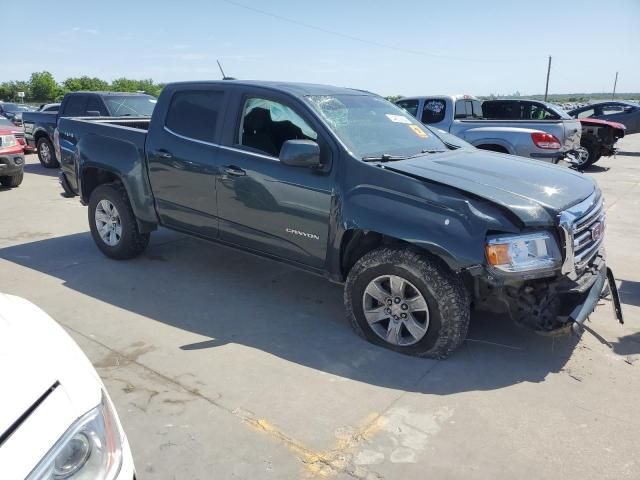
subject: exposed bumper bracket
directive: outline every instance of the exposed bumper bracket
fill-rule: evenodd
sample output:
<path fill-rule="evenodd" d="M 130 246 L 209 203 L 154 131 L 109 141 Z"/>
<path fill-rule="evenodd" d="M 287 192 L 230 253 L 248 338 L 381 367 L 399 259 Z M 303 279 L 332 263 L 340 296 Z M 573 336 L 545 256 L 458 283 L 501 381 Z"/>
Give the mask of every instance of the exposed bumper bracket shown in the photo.
<path fill-rule="evenodd" d="M 602 297 L 602 293 L 606 282 L 610 294 L 615 318 L 622 324 L 624 323 L 619 295 L 612 270 L 608 268 L 602 269 L 583 303 L 575 307 L 569 316 L 570 320 L 573 322 L 572 327 L 574 332 L 579 334 L 587 328 L 584 324 L 588 317 L 594 310 L 598 302 Z"/>

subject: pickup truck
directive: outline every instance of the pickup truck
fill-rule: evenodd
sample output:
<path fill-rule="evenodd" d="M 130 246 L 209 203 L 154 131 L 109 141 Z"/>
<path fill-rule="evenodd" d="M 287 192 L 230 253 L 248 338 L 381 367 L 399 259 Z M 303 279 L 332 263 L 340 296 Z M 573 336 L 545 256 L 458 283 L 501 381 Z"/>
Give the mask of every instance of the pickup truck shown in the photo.
<path fill-rule="evenodd" d="M 465 140 L 478 148 L 488 150 L 522 156 L 567 165 L 573 163 L 574 159 L 571 155 L 580 145 L 581 126 L 579 122 L 573 119 L 561 110 L 554 107 L 552 111 L 540 111 L 534 108 L 529 108 L 525 117 L 519 112 L 507 118 L 493 119 L 492 115 L 495 110 L 489 100 L 481 104 L 480 100 L 470 95 L 459 95 L 455 96 L 431 96 L 402 98 L 395 103 L 425 124 L 449 132 Z"/>
<path fill-rule="evenodd" d="M 155 97 L 146 94 L 115 92 L 89 92 L 79 91 L 65 94 L 58 110 L 53 110 L 30 112 L 23 112 L 22 117 L 27 145 L 36 149 L 40 163 L 46 168 L 58 168 L 59 164 L 53 145 L 54 132 L 59 118 L 64 117 L 91 116 L 101 117 L 106 116 L 151 116 L 156 101 Z"/>
<path fill-rule="evenodd" d="M 232 80 L 168 84 L 162 91 L 152 118 L 61 118 L 57 129 L 62 169 L 83 204 L 88 205 L 89 230 L 99 250 L 115 260 L 137 257 L 147 246 L 152 231 L 163 226 L 300 267 L 344 285 L 344 303 L 353 329 L 370 342 L 407 354 L 444 359 L 465 340 L 472 308 L 503 308 L 518 322 L 541 332 L 578 330 L 597 304 L 606 283 L 617 300 L 613 273 L 607 268 L 603 249 L 604 215 L 602 194 L 594 180 L 572 170 L 519 157 L 458 145 L 425 126 L 382 97 L 363 91 L 318 85 Z M 258 288 L 247 278 L 247 288 Z"/>

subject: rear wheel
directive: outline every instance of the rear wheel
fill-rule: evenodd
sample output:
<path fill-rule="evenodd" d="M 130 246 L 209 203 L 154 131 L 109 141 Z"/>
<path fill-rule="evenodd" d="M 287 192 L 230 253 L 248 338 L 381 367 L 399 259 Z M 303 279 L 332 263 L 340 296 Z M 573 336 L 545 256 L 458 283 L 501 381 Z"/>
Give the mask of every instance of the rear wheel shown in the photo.
<path fill-rule="evenodd" d="M 55 168 L 59 167 L 59 163 L 56 157 L 55 151 L 52 143 L 49 139 L 45 137 L 41 137 L 37 142 L 37 152 L 40 163 L 46 168 Z"/>
<path fill-rule="evenodd" d="M 126 192 L 123 186 L 119 183 L 112 183 L 99 186 L 92 192 L 89 203 L 88 216 L 92 237 L 100 250 L 107 256 L 114 259 L 130 259 L 140 254 L 147 246 L 151 235 L 140 233 L 139 229 Z"/>
<path fill-rule="evenodd" d="M 368 253 L 357 262 L 349 273 L 345 287 L 345 304 L 354 330 L 372 343 L 406 354 L 434 358 L 446 358 L 462 344 L 467 335 L 470 313 L 468 295 L 459 278 L 445 266 L 412 250 L 397 248 L 381 248 Z"/>
<path fill-rule="evenodd" d="M 20 172 L 13 175 L 0 177 L 0 182 L 3 186 L 12 188 L 17 187 L 22 183 L 24 174 L 22 170 Z"/>

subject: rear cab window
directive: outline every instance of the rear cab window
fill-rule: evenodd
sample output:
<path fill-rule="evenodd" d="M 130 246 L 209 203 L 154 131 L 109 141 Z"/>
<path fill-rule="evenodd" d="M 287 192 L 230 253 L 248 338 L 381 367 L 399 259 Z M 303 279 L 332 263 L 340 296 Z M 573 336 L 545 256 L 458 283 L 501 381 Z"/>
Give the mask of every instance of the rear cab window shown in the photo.
<path fill-rule="evenodd" d="M 98 112 L 100 116 L 108 116 L 108 112 L 103 104 L 98 98 L 94 96 L 90 96 L 87 101 L 85 115 L 90 115 L 89 111 L 90 112 Z"/>
<path fill-rule="evenodd" d="M 86 111 L 87 97 L 86 95 L 70 95 L 64 105 L 64 109 L 61 113 L 61 116 L 73 117 L 76 116 L 84 116 Z"/>
<path fill-rule="evenodd" d="M 214 143 L 224 100 L 224 90 L 188 90 L 186 91 L 179 91 L 174 94 L 170 102 L 165 120 L 165 127 L 173 133 L 190 139 Z"/>
<path fill-rule="evenodd" d="M 427 124 L 433 124 L 441 122 L 445 119 L 446 111 L 446 101 L 443 99 L 426 99 L 423 108 L 420 119 L 422 123 Z"/>

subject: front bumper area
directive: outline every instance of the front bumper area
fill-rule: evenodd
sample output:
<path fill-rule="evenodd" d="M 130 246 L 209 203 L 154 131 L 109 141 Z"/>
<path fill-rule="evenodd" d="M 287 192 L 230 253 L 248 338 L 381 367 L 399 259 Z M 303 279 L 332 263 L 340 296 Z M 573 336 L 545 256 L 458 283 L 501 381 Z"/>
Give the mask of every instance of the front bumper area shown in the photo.
<path fill-rule="evenodd" d="M 21 154 L 4 154 L 0 153 L 0 176 L 14 175 L 18 173 L 23 170 L 24 166 L 24 156 Z"/>
<path fill-rule="evenodd" d="M 490 277 L 486 280 L 482 280 L 476 290 L 476 296 L 479 306 L 501 304 L 514 322 L 535 331 L 546 333 L 563 332 L 572 329 L 577 332 L 581 332 L 585 321 L 595 309 L 607 285 L 616 318 L 621 322 L 623 321 L 619 298 L 613 274 L 606 264 L 603 252 L 599 252 L 589 264 L 575 280 L 571 280 L 567 276 L 559 274 L 557 276 L 532 280 L 507 280 Z"/>

